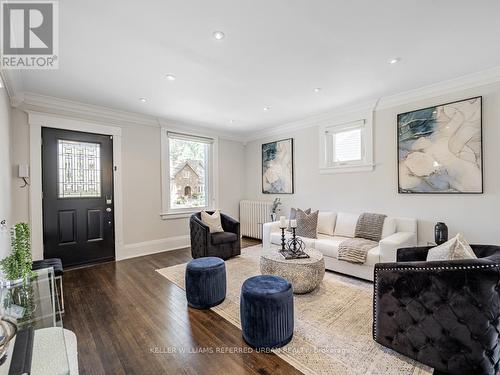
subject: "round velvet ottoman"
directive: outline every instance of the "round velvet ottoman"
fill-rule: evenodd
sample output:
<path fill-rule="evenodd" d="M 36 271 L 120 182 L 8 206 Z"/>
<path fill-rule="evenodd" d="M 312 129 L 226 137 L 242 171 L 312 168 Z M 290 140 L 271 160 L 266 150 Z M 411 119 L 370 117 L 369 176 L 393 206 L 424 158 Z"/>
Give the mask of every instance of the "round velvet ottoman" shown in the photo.
<path fill-rule="evenodd" d="M 260 275 L 249 278 L 242 285 L 240 301 L 240 313 L 243 338 L 248 345 L 255 348 L 264 348 L 268 349 L 281 347 L 285 345 L 292 339 L 294 326 L 293 290 L 291 284 L 285 279 L 281 277 L 272 275 Z"/>
<path fill-rule="evenodd" d="M 218 305 L 225 299 L 226 293 L 226 273 L 225 264 L 222 259 L 215 257 L 203 257 L 192 260 L 187 264 L 185 277 L 186 293 L 188 305 L 197 309 L 206 309 Z"/>

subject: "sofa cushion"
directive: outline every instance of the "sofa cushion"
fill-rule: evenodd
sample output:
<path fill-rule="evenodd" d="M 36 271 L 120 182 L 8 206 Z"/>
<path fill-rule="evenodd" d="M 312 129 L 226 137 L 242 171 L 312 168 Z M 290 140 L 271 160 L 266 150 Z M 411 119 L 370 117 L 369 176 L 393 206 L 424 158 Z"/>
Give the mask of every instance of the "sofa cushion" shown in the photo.
<path fill-rule="evenodd" d="M 384 223 L 382 231 L 382 235 L 381 237 L 382 239 L 387 237 L 395 233 L 396 233 L 396 225 L 397 227 L 396 219 L 391 217 L 386 217 Z"/>
<path fill-rule="evenodd" d="M 354 214 L 339 212 L 337 215 L 335 228 L 334 235 L 336 236 L 340 236 L 352 238 L 354 237 L 356 227 L 359 216 L 359 214 Z"/>
<path fill-rule="evenodd" d="M 332 212 L 324 211 L 320 211 L 318 217 L 318 226 L 317 230 L 318 234 L 323 234 L 333 236 L 334 232 L 335 225 L 336 219 L 336 213 Z"/>
<path fill-rule="evenodd" d="M 270 236 L 270 240 L 271 244 L 281 246 L 281 232 L 272 232 Z M 305 244 L 307 248 L 314 248 L 315 246 L 315 239 L 313 239 L 305 237 L 301 237 Z M 291 238 L 292 237 L 291 233 L 285 231 L 285 241 Z"/>
<path fill-rule="evenodd" d="M 381 247 L 377 246 L 368 251 L 366 261 L 362 264 L 365 265 L 374 266 L 375 264 L 380 262 L 380 248 Z"/>
<path fill-rule="evenodd" d="M 338 249 L 341 242 L 350 239 L 349 237 L 333 236 L 334 237 L 321 235 L 315 242 L 315 249 L 319 250 L 325 257 L 328 257 L 338 259 Z M 365 263 L 358 265 L 373 265 L 380 262 L 380 249 L 378 245 L 368 251 Z"/>
<path fill-rule="evenodd" d="M 228 232 L 217 232 L 211 234 L 211 240 L 213 245 L 217 245 L 225 243 L 229 243 L 234 242 L 238 240 L 238 236 L 234 233 Z"/>
<path fill-rule="evenodd" d="M 315 243 L 315 249 L 316 249 L 323 253 L 323 255 L 328 257 L 337 258 L 338 254 L 338 248 L 341 242 L 349 238 L 348 237 L 330 236 L 320 236 Z"/>

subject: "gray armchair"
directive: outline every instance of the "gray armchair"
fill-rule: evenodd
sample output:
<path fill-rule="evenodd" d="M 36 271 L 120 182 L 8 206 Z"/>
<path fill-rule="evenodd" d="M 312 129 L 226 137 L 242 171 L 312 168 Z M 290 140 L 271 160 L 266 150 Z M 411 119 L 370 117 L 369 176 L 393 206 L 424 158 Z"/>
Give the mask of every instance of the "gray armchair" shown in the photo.
<path fill-rule="evenodd" d="M 210 233 L 209 227 L 202 222 L 201 217 L 201 213 L 196 213 L 191 216 L 190 221 L 191 252 L 193 258 L 196 258 L 212 256 L 221 258 L 225 260 L 241 254 L 240 231 L 240 223 L 228 216 L 221 213 L 221 222 L 224 232 L 218 233 Z M 214 212 L 207 212 L 211 214 Z"/>

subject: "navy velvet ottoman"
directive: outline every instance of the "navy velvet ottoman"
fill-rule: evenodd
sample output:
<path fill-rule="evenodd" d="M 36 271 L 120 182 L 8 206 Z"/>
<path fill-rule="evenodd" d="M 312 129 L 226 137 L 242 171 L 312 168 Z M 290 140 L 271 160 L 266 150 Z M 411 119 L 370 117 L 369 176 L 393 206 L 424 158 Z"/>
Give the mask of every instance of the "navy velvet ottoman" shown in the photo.
<path fill-rule="evenodd" d="M 260 275 L 249 278 L 242 285 L 240 301 L 240 313 L 243 338 L 248 345 L 255 348 L 264 348 L 268 349 L 281 347 L 285 345 L 292 339 L 294 326 L 293 290 L 291 284 L 285 279 L 281 277 L 272 275 Z"/>
<path fill-rule="evenodd" d="M 225 299 L 226 293 L 226 273 L 225 264 L 222 259 L 215 257 L 202 257 L 191 261 L 187 264 L 185 276 L 186 294 L 189 306 L 198 309 L 206 309 L 218 305 Z"/>

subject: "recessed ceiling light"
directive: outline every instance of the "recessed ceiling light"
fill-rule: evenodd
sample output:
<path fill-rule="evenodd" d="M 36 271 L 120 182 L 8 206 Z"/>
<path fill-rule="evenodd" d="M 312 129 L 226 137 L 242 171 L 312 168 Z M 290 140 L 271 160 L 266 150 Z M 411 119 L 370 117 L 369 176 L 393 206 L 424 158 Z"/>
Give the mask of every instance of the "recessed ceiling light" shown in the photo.
<path fill-rule="evenodd" d="M 230 119 L 232 120 L 229 120 L 229 123 L 232 124 L 234 123 L 234 120 Z"/>
<path fill-rule="evenodd" d="M 168 74 L 164 77 L 167 79 L 171 81 L 174 81 L 176 79 L 175 75 L 171 74 Z"/>
<path fill-rule="evenodd" d="M 403 59 L 399 57 L 395 57 L 397 58 L 393 58 L 388 61 L 388 63 L 392 65 L 397 63 L 401 61 Z"/>
<path fill-rule="evenodd" d="M 138 99 L 140 100 L 139 101 L 143 103 L 147 102 L 147 99 L 143 97 L 142 97 Z"/>
<path fill-rule="evenodd" d="M 316 93 L 318 93 L 323 89 L 319 87 L 315 88 L 312 90 Z"/>
<path fill-rule="evenodd" d="M 270 109 L 271 108 L 267 106 L 262 109 L 265 111 L 269 111 Z"/>
<path fill-rule="evenodd" d="M 222 40 L 225 36 L 225 34 L 221 31 L 214 31 L 213 33 L 213 37 L 217 40 Z"/>

